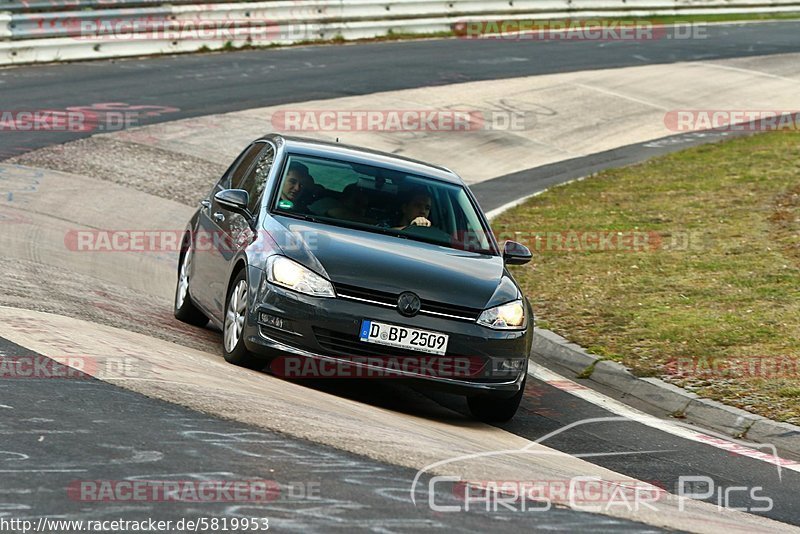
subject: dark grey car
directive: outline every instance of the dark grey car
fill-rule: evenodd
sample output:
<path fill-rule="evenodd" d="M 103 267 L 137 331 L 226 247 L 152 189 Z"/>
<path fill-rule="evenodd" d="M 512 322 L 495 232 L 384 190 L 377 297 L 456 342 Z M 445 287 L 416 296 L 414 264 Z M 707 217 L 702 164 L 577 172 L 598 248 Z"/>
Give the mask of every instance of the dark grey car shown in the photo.
<path fill-rule="evenodd" d="M 204 325 L 209 320 L 224 330 L 223 354 L 228 362 L 249 367 L 263 367 L 271 359 L 273 372 L 289 377 L 337 376 L 403 379 L 467 396 L 472 415 L 484 421 L 504 421 L 514 416 L 523 393 L 533 330 L 531 307 L 505 266 L 529 262 L 531 254 L 524 246 L 508 241 L 501 251 L 473 195 L 458 176 L 446 169 L 387 154 L 320 141 L 269 135 L 249 145 L 221 178 L 189 222 L 182 247 L 174 315 L 189 324 Z"/>

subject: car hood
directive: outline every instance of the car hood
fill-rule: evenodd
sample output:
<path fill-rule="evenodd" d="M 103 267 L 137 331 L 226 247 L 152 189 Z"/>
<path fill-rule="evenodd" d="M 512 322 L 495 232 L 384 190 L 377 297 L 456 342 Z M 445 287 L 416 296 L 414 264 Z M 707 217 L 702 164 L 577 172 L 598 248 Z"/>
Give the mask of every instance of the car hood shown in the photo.
<path fill-rule="evenodd" d="M 397 294 L 406 291 L 412 291 L 424 299 L 472 308 L 481 308 L 515 299 L 519 293 L 516 286 L 506 274 L 502 257 L 458 250 L 418 241 L 409 240 L 381 234 L 305 221 L 277 215 L 273 220 L 282 227 L 279 245 L 285 254 L 331 280 L 334 284 L 354 286 L 366 289 Z"/>

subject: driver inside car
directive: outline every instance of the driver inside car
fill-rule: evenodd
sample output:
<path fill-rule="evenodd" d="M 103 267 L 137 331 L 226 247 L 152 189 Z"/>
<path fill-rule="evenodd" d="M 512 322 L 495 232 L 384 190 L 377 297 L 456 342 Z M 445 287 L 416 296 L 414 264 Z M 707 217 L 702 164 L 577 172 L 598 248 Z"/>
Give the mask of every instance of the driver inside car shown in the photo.
<path fill-rule="evenodd" d="M 431 222 L 429 219 L 431 209 L 432 201 L 431 195 L 424 189 L 413 189 L 401 195 L 401 202 L 400 209 L 399 224 L 392 227 L 397 230 L 402 230 L 412 226 L 431 227 Z"/>

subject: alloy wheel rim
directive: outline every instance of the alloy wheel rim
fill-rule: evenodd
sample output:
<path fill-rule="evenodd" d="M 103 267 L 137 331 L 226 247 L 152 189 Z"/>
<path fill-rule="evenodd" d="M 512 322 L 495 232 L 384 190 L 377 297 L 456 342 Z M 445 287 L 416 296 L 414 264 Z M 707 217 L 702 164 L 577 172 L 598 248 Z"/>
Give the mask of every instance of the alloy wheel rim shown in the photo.
<path fill-rule="evenodd" d="M 231 295 L 226 313 L 224 333 L 227 352 L 232 353 L 235 349 L 242 335 L 245 319 L 245 314 L 247 295 L 247 285 L 245 280 L 240 280 Z"/>
<path fill-rule="evenodd" d="M 179 273 L 178 289 L 176 293 L 176 309 L 180 309 L 183 306 L 188 294 L 189 282 L 189 270 L 191 262 L 191 250 L 188 250 L 184 256 Z"/>

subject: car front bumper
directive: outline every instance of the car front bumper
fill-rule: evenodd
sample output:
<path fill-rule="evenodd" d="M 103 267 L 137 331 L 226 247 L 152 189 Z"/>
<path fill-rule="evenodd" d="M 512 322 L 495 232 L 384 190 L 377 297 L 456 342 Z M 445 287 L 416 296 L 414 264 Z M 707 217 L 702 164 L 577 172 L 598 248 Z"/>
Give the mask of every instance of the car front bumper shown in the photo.
<path fill-rule="evenodd" d="M 244 339 L 249 351 L 279 360 L 277 366 L 273 363 L 272 369 L 279 374 L 286 370 L 286 358 L 312 359 L 319 364 L 302 368 L 313 371 L 311 375 L 296 378 L 340 377 L 345 378 L 401 378 L 430 388 L 468 396 L 482 395 L 505 398 L 518 394 L 525 378 L 532 337 L 532 319 L 525 330 L 511 331 L 492 330 L 476 323 L 441 317 L 427 316 L 403 317 L 396 309 L 340 298 L 317 298 L 290 291 L 269 283 L 260 276 L 250 284 L 253 297 L 245 326 Z M 447 354 L 440 356 L 362 342 L 357 338 L 364 319 L 449 334 Z M 433 367 L 422 365 L 406 365 L 410 362 L 437 362 Z M 291 368 L 297 370 L 298 362 L 291 362 Z M 252 268 L 251 275 L 262 272 Z"/>

